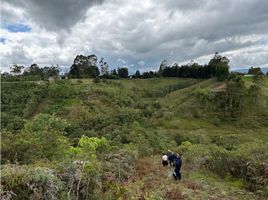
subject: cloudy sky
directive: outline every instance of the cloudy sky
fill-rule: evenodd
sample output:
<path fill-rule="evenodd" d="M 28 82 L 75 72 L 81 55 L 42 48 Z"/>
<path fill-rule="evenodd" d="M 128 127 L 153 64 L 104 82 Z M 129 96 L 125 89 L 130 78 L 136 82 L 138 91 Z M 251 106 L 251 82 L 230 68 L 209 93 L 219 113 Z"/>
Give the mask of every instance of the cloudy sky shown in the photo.
<path fill-rule="evenodd" d="M 42 66 L 52 64 L 57 64 L 66 68 L 70 66 L 77 54 L 89 55 L 94 53 L 99 57 L 104 57 L 112 69 L 121 66 L 128 66 L 132 72 L 137 69 L 143 70 L 157 69 L 161 60 L 167 59 L 170 64 L 176 62 L 181 64 L 188 63 L 191 59 L 201 63 L 207 63 L 213 53 L 217 51 L 231 59 L 231 69 L 253 66 L 268 66 L 268 0 L 262 0 L 126 0 L 1 0 L 1 22 L 0 45 L 2 70 L 8 69 L 13 63 L 22 64 L 28 66 L 32 63 L 37 63 Z"/>

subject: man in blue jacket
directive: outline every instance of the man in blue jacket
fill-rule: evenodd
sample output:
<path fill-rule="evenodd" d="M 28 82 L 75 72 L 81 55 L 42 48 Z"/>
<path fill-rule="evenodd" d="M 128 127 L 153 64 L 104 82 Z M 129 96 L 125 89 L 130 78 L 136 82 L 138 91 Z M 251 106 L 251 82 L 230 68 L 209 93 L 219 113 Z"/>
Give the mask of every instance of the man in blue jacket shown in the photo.
<path fill-rule="evenodd" d="M 180 155 L 178 154 L 174 160 L 174 171 L 173 176 L 175 180 L 181 180 L 181 175 L 180 171 L 182 163 L 182 161 Z"/>

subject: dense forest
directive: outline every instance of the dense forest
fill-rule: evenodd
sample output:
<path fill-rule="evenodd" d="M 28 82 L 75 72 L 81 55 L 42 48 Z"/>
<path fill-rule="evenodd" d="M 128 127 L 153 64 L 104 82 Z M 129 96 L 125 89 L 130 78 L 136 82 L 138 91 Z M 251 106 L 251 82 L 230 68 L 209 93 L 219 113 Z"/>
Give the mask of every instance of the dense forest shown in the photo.
<path fill-rule="evenodd" d="M 268 79 L 259 68 L 253 67 L 248 70 L 249 76 L 229 72 L 229 59 L 216 53 L 207 65 L 202 65 L 193 62 L 187 65 L 180 66 L 176 63 L 169 66 L 166 60 L 162 61 L 157 71 L 141 72 L 137 71 L 131 76 L 125 66 L 110 71 L 107 63 L 102 57 L 99 61 L 96 55 L 87 56 L 77 55 L 68 73 L 61 75 L 59 66 L 39 67 L 36 63 L 27 68 L 14 64 L 9 73 L 3 73 L 1 80 L 1 126 L 1 199 L 144 199 L 149 200 L 174 199 L 268 199 Z M 182 180 L 176 183 L 170 176 L 170 168 L 166 169 L 161 166 L 161 154 L 169 150 L 178 153 L 182 156 Z"/>

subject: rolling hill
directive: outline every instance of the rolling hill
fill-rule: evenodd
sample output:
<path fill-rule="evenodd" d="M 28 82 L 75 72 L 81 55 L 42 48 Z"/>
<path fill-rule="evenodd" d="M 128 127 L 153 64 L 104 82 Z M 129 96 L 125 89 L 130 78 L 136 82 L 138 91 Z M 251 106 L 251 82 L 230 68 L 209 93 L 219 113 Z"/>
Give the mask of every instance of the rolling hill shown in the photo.
<path fill-rule="evenodd" d="M 267 103 L 268 87 L 268 79 L 263 80 L 261 87 L 261 111 L 257 110 L 246 104 L 245 110 L 237 118 L 222 118 L 222 112 L 214 108 L 213 101 L 202 101 L 201 97 L 225 91 L 227 82 L 218 82 L 214 79 L 153 78 L 151 79 L 133 79 L 103 80 L 99 83 L 95 83 L 92 79 L 75 79 L 47 82 L 34 82 L 2 83 L 2 142 L 2 164 L 1 183 L 5 194 L 9 194 L 15 198 L 26 199 L 30 196 L 35 197 L 40 196 L 44 199 L 56 198 L 61 199 L 185 199 L 265 199 L 267 195 L 267 174 L 268 110 Z M 181 182 L 175 182 L 170 175 L 172 169 L 161 167 L 161 154 L 169 149 L 181 154 L 183 159 L 182 172 L 183 178 Z M 251 76 L 243 79 L 248 90 L 253 83 Z"/>

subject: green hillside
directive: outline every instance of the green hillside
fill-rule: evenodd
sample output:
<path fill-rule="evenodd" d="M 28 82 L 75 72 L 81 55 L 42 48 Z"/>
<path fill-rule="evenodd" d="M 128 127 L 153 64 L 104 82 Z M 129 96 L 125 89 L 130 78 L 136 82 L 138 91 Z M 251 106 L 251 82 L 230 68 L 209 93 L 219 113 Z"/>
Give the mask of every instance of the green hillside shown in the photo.
<path fill-rule="evenodd" d="M 1 169 L 1 195 L 11 195 L 13 199 L 26 199 L 30 198 L 53 199 L 267 199 L 268 192 L 268 78 L 263 79 L 256 90 L 250 86 L 255 85 L 252 77 L 243 77 L 244 93 L 236 97 L 235 82 L 218 82 L 214 79 L 167 78 L 102 80 L 98 83 L 92 79 L 75 79 L 45 82 L 2 82 L 1 113 L 2 122 L 1 145 L 2 164 Z M 170 176 L 170 168 L 164 169 L 161 164 L 161 154 L 169 149 L 181 154 L 183 162 L 182 169 L 182 181 L 178 183 Z M 229 105 L 236 100 L 237 104 Z M 232 100 L 227 100 L 228 94 Z"/>

